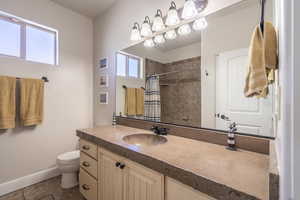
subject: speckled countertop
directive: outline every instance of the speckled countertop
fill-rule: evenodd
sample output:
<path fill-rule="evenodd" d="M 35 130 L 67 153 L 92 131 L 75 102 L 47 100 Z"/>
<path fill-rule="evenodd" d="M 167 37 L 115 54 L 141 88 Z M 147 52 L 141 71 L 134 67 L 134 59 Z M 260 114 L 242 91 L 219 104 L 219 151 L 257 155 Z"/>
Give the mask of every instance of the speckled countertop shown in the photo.
<path fill-rule="evenodd" d="M 145 133 L 154 134 L 149 131 L 123 126 L 101 126 L 94 128 L 77 130 L 77 135 L 81 138 L 88 140 L 104 147 L 113 152 L 144 165 L 150 168 L 180 181 L 192 187 L 217 199 L 226 200 L 250 200 L 254 199 L 267 200 L 268 194 L 269 156 L 242 150 L 239 150 L 235 152 L 227 150 L 223 146 L 170 135 L 166 136 L 169 142 L 155 146 L 136 146 L 128 144 L 122 140 L 123 136 L 139 133 Z"/>

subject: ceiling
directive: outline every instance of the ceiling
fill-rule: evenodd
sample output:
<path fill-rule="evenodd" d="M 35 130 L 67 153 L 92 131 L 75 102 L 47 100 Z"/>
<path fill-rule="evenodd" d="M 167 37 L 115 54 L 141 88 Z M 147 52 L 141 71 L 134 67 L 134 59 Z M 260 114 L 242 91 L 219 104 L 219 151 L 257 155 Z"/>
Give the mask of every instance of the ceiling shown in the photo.
<path fill-rule="evenodd" d="M 89 17 L 93 18 L 97 16 L 107 10 L 116 0 L 51 0 L 61 5 L 74 11 L 82 14 Z"/>

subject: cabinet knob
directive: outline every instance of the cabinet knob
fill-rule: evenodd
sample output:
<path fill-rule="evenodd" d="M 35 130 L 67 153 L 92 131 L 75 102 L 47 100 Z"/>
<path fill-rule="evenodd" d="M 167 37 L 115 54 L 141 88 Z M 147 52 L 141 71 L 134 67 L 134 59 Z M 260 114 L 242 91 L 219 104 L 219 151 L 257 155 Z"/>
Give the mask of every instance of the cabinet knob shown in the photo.
<path fill-rule="evenodd" d="M 91 165 L 87 162 L 85 161 L 81 164 L 85 167 L 89 167 Z"/>
<path fill-rule="evenodd" d="M 121 164 L 120 167 L 120 169 L 123 169 L 127 166 L 125 164 Z"/>
<path fill-rule="evenodd" d="M 82 148 L 85 150 L 89 150 L 91 148 L 87 145 L 84 145 Z"/>
<path fill-rule="evenodd" d="M 120 162 L 116 162 L 115 166 L 118 167 L 120 167 L 121 163 Z"/>
<path fill-rule="evenodd" d="M 83 186 L 82 184 L 82 188 L 85 190 L 90 190 L 90 187 L 88 185 L 84 184 Z"/>

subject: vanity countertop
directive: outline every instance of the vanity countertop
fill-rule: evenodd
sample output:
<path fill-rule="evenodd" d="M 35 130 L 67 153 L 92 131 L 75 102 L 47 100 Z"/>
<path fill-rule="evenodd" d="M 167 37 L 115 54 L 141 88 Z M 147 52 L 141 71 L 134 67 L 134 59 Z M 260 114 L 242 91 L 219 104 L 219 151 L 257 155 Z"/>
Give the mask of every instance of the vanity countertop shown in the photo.
<path fill-rule="evenodd" d="M 226 200 L 250 200 L 255 199 L 266 200 L 268 196 L 269 156 L 244 150 L 232 151 L 227 150 L 224 146 L 199 141 L 171 135 L 166 136 L 169 142 L 155 146 L 136 146 L 128 144 L 121 139 L 125 136 L 138 133 L 146 133 L 153 134 L 151 131 L 144 130 L 119 125 L 115 127 L 111 126 L 101 126 L 94 128 L 77 130 L 77 135 L 82 138 L 102 146 L 111 151 L 132 160 L 172 178 L 176 179 L 192 187 L 217 199 Z"/>

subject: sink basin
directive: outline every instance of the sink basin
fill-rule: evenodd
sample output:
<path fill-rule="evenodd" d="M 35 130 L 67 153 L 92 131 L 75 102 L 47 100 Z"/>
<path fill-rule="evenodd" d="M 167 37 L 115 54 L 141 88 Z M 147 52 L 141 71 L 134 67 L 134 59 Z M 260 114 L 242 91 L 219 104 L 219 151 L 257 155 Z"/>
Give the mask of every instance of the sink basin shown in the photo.
<path fill-rule="evenodd" d="M 130 135 L 123 137 L 123 141 L 124 141 L 129 144 L 132 144 L 138 146 L 153 146 L 165 143 L 167 142 L 167 139 L 164 137 L 156 135 L 148 134 L 132 134 L 134 135 Z"/>

